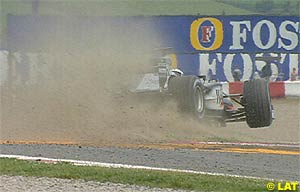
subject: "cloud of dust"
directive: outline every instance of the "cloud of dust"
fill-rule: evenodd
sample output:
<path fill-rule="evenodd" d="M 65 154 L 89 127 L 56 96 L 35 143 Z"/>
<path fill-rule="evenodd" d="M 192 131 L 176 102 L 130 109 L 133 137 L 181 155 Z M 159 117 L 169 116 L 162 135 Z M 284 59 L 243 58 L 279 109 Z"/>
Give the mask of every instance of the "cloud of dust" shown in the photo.
<path fill-rule="evenodd" d="M 51 58 L 48 75 L 48 80 L 38 85 L 29 86 L 25 88 L 18 87 L 7 97 L 2 96 L 2 107 L 1 140 L 21 140 L 48 141 L 58 140 L 94 144 L 117 143 L 127 142 L 126 143 L 162 140 L 176 137 L 176 127 L 183 133 L 182 126 L 186 126 L 185 121 L 174 123 L 175 120 L 181 118 L 173 104 L 168 101 L 161 101 L 159 95 L 134 95 L 128 91 L 128 87 L 135 75 L 151 70 L 151 51 L 160 45 L 159 37 L 149 24 L 138 22 L 128 22 L 124 24 L 107 19 L 102 22 L 84 24 L 89 28 L 78 27 L 78 22 L 70 17 L 56 23 L 52 32 L 41 30 L 39 40 L 32 43 L 39 47 L 39 52 L 46 52 Z"/>

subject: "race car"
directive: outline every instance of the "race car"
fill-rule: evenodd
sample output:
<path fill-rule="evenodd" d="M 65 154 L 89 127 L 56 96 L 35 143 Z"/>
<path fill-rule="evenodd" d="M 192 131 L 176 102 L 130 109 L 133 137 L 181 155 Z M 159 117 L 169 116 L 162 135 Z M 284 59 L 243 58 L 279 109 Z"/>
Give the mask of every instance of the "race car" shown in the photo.
<path fill-rule="evenodd" d="M 271 125 L 274 118 L 274 113 L 269 90 L 269 81 L 263 78 L 248 80 L 243 83 L 243 94 L 228 94 L 223 91 L 222 87 L 224 83 L 219 82 L 215 80 L 207 80 L 205 75 L 185 75 L 184 72 L 177 68 L 174 68 L 170 54 L 168 54 L 156 59 L 156 65 L 157 73 L 147 73 L 135 91 L 158 91 L 163 95 L 175 98 L 178 104 L 179 110 L 194 117 L 199 120 L 209 119 L 219 123 L 222 126 L 226 126 L 226 123 L 246 121 L 249 127 L 252 128 L 267 127 Z"/>

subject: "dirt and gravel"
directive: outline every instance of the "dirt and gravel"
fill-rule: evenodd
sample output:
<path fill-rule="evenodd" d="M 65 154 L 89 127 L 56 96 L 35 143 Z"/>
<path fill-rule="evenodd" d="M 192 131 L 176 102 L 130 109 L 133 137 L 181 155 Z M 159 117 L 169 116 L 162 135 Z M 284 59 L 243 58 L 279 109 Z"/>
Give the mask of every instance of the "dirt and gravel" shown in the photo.
<path fill-rule="evenodd" d="M 300 99 L 277 99 L 273 100 L 276 114 L 276 119 L 273 123 L 270 128 L 255 129 L 251 129 L 244 123 L 238 123 L 228 124 L 227 127 L 218 127 L 202 122 L 196 121 L 189 116 L 185 116 L 179 113 L 175 102 L 171 100 L 164 100 L 157 95 L 143 95 L 137 96 L 130 93 L 113 93 L 103 92 L 93 93 L 92 98 L 84 95 L 92 93 L 83 91 L 84 92 L 78 92 L 74 95 L 56 95 L 53 99 L 53 95 L 42 94 L 29 92 L 24 96 L 17 95 L 12 104 L 3 102 L 7 99 L 2 97 L 0 141 L 35 141 L 39 142 L 48 141 L 53 141 L 58 143 L 65 142 L 70 142 L 89 145 L 107 145 L 135 143 L 152 143 L 178 141 L 182 140 L 205 141 L 234 141 L 253 142 L 300 143 Z M 110 96 L 103 97 L 103 93 Z"/>
<path fill-rule="evenodd" d="M 148 192 L 184 192 L 184 190 L 163 189 L 157 188 L 151 188 L 143 186 L 130 185 L 110 183 L 103 183 L 91 181 L 75 180 L 66 179 L 48 178 L 25 177 L 21 176 L 0 176 L 0 191 L 5 192 L 27 192 L 25 191 L 32 192 L 60 192 L 64 191 L 85 192 L 91 191 L 100 192 L 141 192 L 139 191 Z"/>

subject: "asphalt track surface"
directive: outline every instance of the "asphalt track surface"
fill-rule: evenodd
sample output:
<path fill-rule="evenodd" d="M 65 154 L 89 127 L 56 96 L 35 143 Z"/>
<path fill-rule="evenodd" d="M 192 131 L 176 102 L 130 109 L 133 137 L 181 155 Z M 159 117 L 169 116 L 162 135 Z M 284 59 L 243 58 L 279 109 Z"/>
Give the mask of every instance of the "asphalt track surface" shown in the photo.
<path fill-rule="evenodd" d="M 300 159 L 299 146 L 291 148 L 284 148 L 277 153 L 271 154 L 274 151 L 278 151 L 278 149 L 263 149 L 252 152 L 247 151 L 241 152 L 220 151 L 221 146 L 217 147 L 216 145 L 206 148 L 196 148 L 196 149 L 177 147 L 171 149 L 155 147 L 136 147 L 132 148 L 122 147 L 98 147 L 67 145 L 49 145 L 45 144 L 41 145 L 33 144 L 26 145 L 22 144 L 0 144 L 1 154 L 17 155 L 21 155 L 62 159 L 69 159 L 109 163 L 114 163 L 165 168 L 190 170 L 199 171 L 203 171 L 213 173 L 218 173 L 266 178 L 283 180 L 300 181 Z"/>

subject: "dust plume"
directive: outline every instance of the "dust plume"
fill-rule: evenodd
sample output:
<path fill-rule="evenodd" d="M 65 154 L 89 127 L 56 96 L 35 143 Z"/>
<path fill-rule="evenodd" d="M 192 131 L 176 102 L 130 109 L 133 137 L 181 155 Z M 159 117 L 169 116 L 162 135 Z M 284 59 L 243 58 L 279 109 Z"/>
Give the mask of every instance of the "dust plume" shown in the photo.
<path fill-rule="evenodd" d="M 140 22 L 129 22 L 122 26 L 118 26 L 116 22 L 106 19 L 101 23 L 89 23 L 85 32 L 76 28 L 78 22 L 71 18 L 66 18 L 61 21 L 56 21 L 53 32 L 42 28 L 36 41 L 32 42 L 32 46 L 37 48 L 39 52 L 46 53 L 47 72 L 45 81 L 24 87 L 16 86 L 11 90 L 2 91 L 2 105 L 1 140 L 13 140 L 17 138 L 21 140 L 46 141 L 69 141 L 92 144 L 146 142 L 159 141 L 176 137 L 175 129 L 183 123 L 172 123 L 181 116 L 177 112 L 176 105 L 169 101 L 160 101 L 160 95 L 138 95 L 131 93 L 128 89 L 135 75 L 145 73 L 152 69 L 152 50 L 160 46 L 160 39 L 151 26 Z"/>

